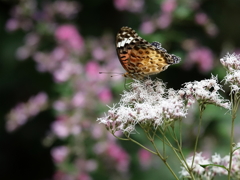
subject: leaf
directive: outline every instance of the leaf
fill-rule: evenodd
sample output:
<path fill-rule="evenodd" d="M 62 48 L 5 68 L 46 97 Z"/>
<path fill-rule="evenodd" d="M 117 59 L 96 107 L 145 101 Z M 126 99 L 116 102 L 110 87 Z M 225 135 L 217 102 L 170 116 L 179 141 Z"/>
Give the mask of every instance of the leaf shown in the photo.
<path fill-rule="evenodd" d="M 207 164 L 205 165 L 199 165 L 204 168 L 205 168 L 209 166 L 213 166 L 220 167 L 228 171 L 229 171 L 228 168 L 225 167 L 225 166 L 214 164 Z"/>

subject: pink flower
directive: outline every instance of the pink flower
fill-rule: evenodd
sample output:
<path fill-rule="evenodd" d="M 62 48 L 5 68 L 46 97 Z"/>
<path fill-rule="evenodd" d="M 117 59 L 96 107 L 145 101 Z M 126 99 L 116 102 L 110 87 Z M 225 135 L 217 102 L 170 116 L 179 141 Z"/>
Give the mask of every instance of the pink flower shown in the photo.
<path fill-rule="evenodd" d="M 164 29 L 166 28 L 171 24 L 172 20 L 171 14 L 166 13 L 162 13 L 164 14 L 161 14 L 157 21 L 157 24 L 159 28 Z"/>
<path fill-rule="evenodd" d="M 126 9 L 128 5 L 128 0 L 114 0 L 114 4 L 117 9 L 121 11 Z"/>
<path fill-rule="evenodd" d="M 105 50 L 104 52 L 103 48 L 99 47 L 95 47 L 97 48 L 94 48 L 92 52 L 92 57 L 93 55 L 94 59 L 99 60 L 103 60 L 105 56 Z"/>
<path fill-rule="evenodd" d="M 54 10 L 56 14 L 59 14 L 68 19 L 72 19 L 80 10 L 80 6 L 77 1 L 56 1 L 52 3 L 53 12 Z"/>
<path fill-rule="evenodd" d="M 130 11 L 131 12 L 140 12 L 142 9 L 144 5 L 144 1 L 142 0 L 114 0 L 114 4 L 116 8 L 117 9 L 121 11 L 126 10 Z"/>
<path fill-rule="evenodd" d="M 39 108 L 42 107 L 46 106 L 46 105 L 48 98 L 46 94 L 42 92 L 38 94 L 34 97 L 30 98 L 29 102 L 30 106 L 28 106 L 28 112 L 30 116 L 36 116 L 39 112 Z"/>
<path fill-rule="evenodd" d="M 51 60 L 52 60 L 59 61 L 57 62 L 64 60 L 62 59 L 67 59 L 67 57 L 68 59 L 67 54 L 64 48 L 60 46 L 57 46 L 51 53 Z"/>
<path fill-rule="evenodd" d="M 148 151 L 144 149 L 140 149 L 138 152 L 138 156 L 140 161 L 141 166 L 145 169 L 149 167 L 151 163 L 152 158 L 152 154 Z"/>
<path fill-rule="evenodd" d="M 47 105 L 48 98 L 46 94 L 43 92 L 41 92 L 35 96 L 31 97 L 28 102 L 19 104 L 14 108 L 11 110 L 7 116 L 7 120 L 6 127 L 8 131 L 13 131 L 26 123 L 28 119 L 35 116 L 40 112 L 46 109 Z"/>
<path fill-rule="evenodd" d="M 81 68 L 80 64 L 75 63 L 70 61 L 65 61 L 60 64 L 58 69 L 54 71 L 53 76 L 54 74 L 54 78 L 56 82 L 64 82 L 68 80 L 71 76 L 75 74 L 79 74 L 81 72 Z"/>
<path fill-rule="evenodd" d="M 24 60 L 28 58 L 31 54 L 31 49 L 30 48 L 26 46 L 21 46 L 23 47 L 20 47 L 17 49 L 16 56 L 18 60 Z"/>
<path fill-rule="evenodd" d="M 83 39 L 78 32 L 75 26 L 71 25 L 61 25 L 56 29 L 55 36 L 58 41 L 69 46 L 69 48 L 78 51 L 82 51 L 83 49 L 84 44 Z"/>
<path fill-rule="evenodd" d="M 14 31 L 18 29 L 19 27 L 19 23 L 17 19 L 12 18 L 8 20 L 6 24 L 6 30 L 9 31 Z"/>
<path fill-rule="evenodd" d="M 90 78 L 92 78 L 95 79 L 93 78 L 97 79 L 99 75 L 99 67 L 98 63 L 97 63 L 93 61 L 89 61 L 86 65 L 86 69 L 85 67 L 86 71 L 86 75 Z"/>
<path fill-rule="evenodd" d="M 77 180 L 92 180 L 92 178 L 86 173 L 82 173 L 78 176 Z"/>
<path fill-rule="evenodd" d="M 63 139 L 67 137 L 70 133 L 69 131 L 70 131 L 68 127 L 67 128 L 67 124 L 66 121 L 69 120 L 65 117 L 60 117 L 60 118 L 53 122 L 51 126 L 52 132 L 58 136 L 59 138 Z"/>
<path fill-rule="evenodd" d="M 155 28 L 155 26 L 153 22 L 151 21 L 146 21 L 142 23 L 140 29 L 141 27 L 141 31 L 145 34 L 150 34 L 154 32 Z"/>
<path fill-rule="evenodd" d="M 112 95 L 111 91 L 107 88 L 103 88 L 105 89 L 102 89 L 98 95 L 99 98 L 102 102 L 107 104 L 108 102 L 109 104 L 112 99 Z"/>
<path fill-rule="evenodd" d="M 187 55 L 187 60 L 185 64 L 186 69 L 187 68 L 191 68 L 193 64 L 197 64 L 200 70 L 200 71 L 204 72 L 208 72 L 208 71 L 212 70 L 213 66 L 213 55 L 211 51 L 207 48 L 203 47 L 201 48 L 197 48 L 189 52 L 188 57 Z"/>
<path fill-rule="evenodd" d="M 204 13 L 197 13 L 195 16 L 195 20 L 197 24 L 202 25 L 203 25 L 207 23 L 208 19 L 207 15 Z"/>
<path fill-rule="evenodd" d="M 91 132 L 93 138 L 96 139 L 102 139 L 103 135 L 103 130 L 101 126 L 100 127 L 98 123 L 97 125 L 92 125 Z"/>
<path fill-rule="evenodd" d="M 162 9 L 163 13 L 171 13 L 175 10 L 176 6 L 176 1 L 174 0 L 166 0 L 162 3 L 161 7 L 161 11 Z"/>
<path fill-rule="evenodd" d="M 58 146 L 60 147 L 56 147 L 51 150 L 51 154 L 55 162 L 60 163 L 65 159 L 69 152 L 69 149 L 65 146 Z"/>
<path fill-rule="evenodd" d="M 217 35 L 219 31 L 216 25 L 212 23 L 208 23 L 210 24 L 207 24 L 206 29 L 205 27 L 207 34 L 208 34 L 213 37 Z"/>
<path fill-rule="evenodd" d="M 141 12 L 143 8 L 144 4 L 144 1 L 142 0 L 132 0 L 130 1 L 129 2 L 128 11 L 133 12 Z"/>
<path fill-rule="evenodd" d="M 67 109 L 68 105 L 67 103 L 62 100 L 58 100 L 53 103 L 53 108 L 58 111 L 61 112 L 61 111 L 65 111 Z"/>
<path fill-rule="evenodd" d="M 129 161 L 129 157 L 128 155 L 121 147 L 114 143 L 113 143 L 109 144 L 109 145 L 107 149 L 107 153 L 110 157 L 111 158 L 116 161 L 116 167 L 118 170 L 118 171 L 122 172 L 126 172 L 128 171 Z"/>
<path fill-rule="evenodd" d="M 83 92 L 78 92 L 73 96 L 72 103 L 74 106 L 75 107 L 83 107 L 85 103 L 85 98 L 86 98 Z"/>

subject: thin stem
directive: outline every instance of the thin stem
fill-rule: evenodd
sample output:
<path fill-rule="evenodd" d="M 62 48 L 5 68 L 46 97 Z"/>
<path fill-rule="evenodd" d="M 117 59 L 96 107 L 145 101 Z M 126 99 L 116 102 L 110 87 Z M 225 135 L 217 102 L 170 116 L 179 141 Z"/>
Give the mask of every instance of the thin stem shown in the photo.
<path fill-rule="evenodd" d="M 179 121 L 179 145 L 182 149 L 182 122 L 180 118 Z"/>
<path fill-rule="evenodd" d="M 166 138 L 165 133 L 165 128 L 163 131 L 163 155 L 165 159 L 166 157 L 166 149 L 165 142 Z"/>
<path fill-rule="evenodd" d="M 193 168 L 193 164 L 194 162 L 197 149 L 198 141 L 200 134 L 201 128 L 202 118 L 203 112 L 205 108 L 205 105 L 201 103 L 200 103 L 199 107 L 200 115 L 198 127 L 198 130 L 196 139 L 194 149 L 194 153 L 192 161 L 191 170 Z"/>
<path fill-rule="evenodd" d="M 173 130 L 173 138 L 175 141 L 178 147 L 178 150 L 180 154 L 182 159 L 180 159 L 184 162 L 181 162 L 186 170 L 188 171 L 192 179 L 193 180 L 195 180 L 195 178 L 192 172 L 192 169 L 191 169 L 186 161 L 186 159 L 183 153 L 181 143 L 180 145 L 180 141 L 179 143 L 175 132 Z M 184 165 L 185 163 L 185 167 Z"/>
<path fill-rule="evenodd" d="M 156 155 L 157 155 L 157 153 L 149 149 L 138 142 L 133 139 L 129 137 L 128 138 L 129 140 L 135 143 L 146 150 Z"/>
<path fill-rule="evenodd" d="M 169 165 L 166 160 L 160 153 L 153 140 L 150 140 L 150 141 L 153 145 L 157 153 L 157 156 L 161 157 L 160 158 L 164 163 L 170 171 L 175 178 L 175 179 L 180 180 L 178 178 L 172 169 Z"/>
<path fill-rule="evenodd" d="M 239 99 L 237 93 L 234 93 L 234 97 L 233 98 L 233 93 L 231 93 L 232 110 L 232 116 L 231 127 L 230 148 L 230 156 L 229 165 L 228 176 L 228 180 L 232 179 L 231 178 L 231 172 L 232 164 L 233 148 L 233 144 L 234 128 L 234 120 L 236 119 L 236 115 L 239 104 Z"/>
<path fill-rule="evenodd" d="M 130 139 L 121 138 L 112 133 L 113 136 L 120 140 L 128 141 Z"/>
<path fill-rule="evenodd" d="M 176 151 L 178 151 L 178 149 L 174 147 L 173 146 L 167 138 L 166 137 L 166 141 L 165 144 L 168 145 L 168 146 Z M 162 138 L 160 138 L 157 134 L 156 136 L 159 140 L 163 141 Z M 160 131 L 160 130 L 159 129 L 159 131 Z"/>
<path fill-rule="evenodd" d="M 180 150 L 174 147 L 173 146 L 170 141 L 169 141 L 167 137 L 166 138 L 166 142 L 167 140 L 166 146 L 167 144 L 170 148 L 171 147 L 175 154 L 178 158 L 181 164 L 182 163 L 184 165 L 182 162 L 181 156 L 180 158 L 178 153 L 179 151 Z M 165 136 L 162 131 L 163 130 L 159 129 L 160 133 L 164 136 Z M 177 143 L 178 145 L 178 142 Z M 181 155 L 181 152 L 180 153 Z"/>

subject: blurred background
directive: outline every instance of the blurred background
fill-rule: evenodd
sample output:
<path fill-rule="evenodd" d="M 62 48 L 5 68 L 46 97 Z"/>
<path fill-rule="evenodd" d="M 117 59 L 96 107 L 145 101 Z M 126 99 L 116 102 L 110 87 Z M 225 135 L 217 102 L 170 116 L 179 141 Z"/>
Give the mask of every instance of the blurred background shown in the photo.
<path fill-rule="evenodd" d="M 240 52 L 240 0 L 234 0 L 138 0 L 101 0 L 95 1 L 85 0 L 77 1 L 57 0 L 53 1 L 27 0 L 1 0 L 0 5 L 0 33 L 1 37 L 0 46 L 0 100 L 1 104 L 0 113 L 0 179 L 49 180 L 93 180 L 97 179 L 114 180 L 121 180 L 170 179 L 174 179 L 160 160 L 132 143 L 116 140 L 96 119 L 104 114 L 113 103 L 117 103 L 124 88 L 124 78 L 119 75 L 112 77 L 107 74 L 99 74 L 98 71 L 124 73 L 116 54 L 115 37 L 121 26 L 129 26 L 136 30 L 139 35 L 150 42 L 159 41 L 168 52 L 179 56 L 183 59 L 180 64 L 174 65 L 158 75 L 170 88 L 179 89 L 183 83 L 196 80 L 210 78 L 211 74 L 218 75 L 219 80 L 223 79 L 226 73 L 219 60 L 228 52 Z M 199 148 L 207 157 L 216 151 L 223 156 L 228 154 L 230 126 L 230 115 L 218 107 L 208 106 L 203 116 L 203 126 Z M 198 110 L 197 105 L 192 108 L 184 122 L 184 149 L 186 156 L 192 153 L 197 128 Z M 169 151 L 169 163 L 172 164 L 176 173 L 180 171 L 179 162 Z M 132 136 L 148 147 L 149 143 L 141 133 Z M 236 142 L 239 142 L 240 132 L 235 131 Z M 226 99 L 230 91 L 226 88 Z"/>

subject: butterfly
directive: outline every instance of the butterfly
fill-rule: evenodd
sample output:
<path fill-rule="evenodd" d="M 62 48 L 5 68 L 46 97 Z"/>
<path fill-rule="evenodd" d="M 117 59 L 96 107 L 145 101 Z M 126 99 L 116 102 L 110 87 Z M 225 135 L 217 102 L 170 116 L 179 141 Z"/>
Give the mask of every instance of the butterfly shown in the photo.
<path fill-rule="evenodd" d="M 151 75 L 157 74 L 167 69 L 169 65 L 178 63 L 182 60 L 178 56 L 171 54 L 167 53 L 166 49 L 162 48 L 160 42 L 154 42 L 150 43 L 145 40 L 138 35 L 135 30 L 129 27 L 122 27 L 118 33 L 116 37 L 116 47 L 117 53 L 119 60 L 126 72 L 123 76 L 127 78 L 136 79 L 143 79 Z"/>

